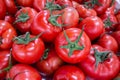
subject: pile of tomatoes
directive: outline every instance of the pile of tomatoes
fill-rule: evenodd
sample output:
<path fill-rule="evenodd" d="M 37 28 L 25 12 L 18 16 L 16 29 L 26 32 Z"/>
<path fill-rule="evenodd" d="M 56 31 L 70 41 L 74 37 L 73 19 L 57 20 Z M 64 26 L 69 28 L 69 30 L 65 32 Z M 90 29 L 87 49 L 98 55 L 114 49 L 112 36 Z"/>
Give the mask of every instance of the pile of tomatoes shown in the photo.
<path fill-rule="evenodd" d="M 117 3 L 116 0 L 0 0 L 0 80 L 120 80 L 120 10 L 116 6 Z"/>

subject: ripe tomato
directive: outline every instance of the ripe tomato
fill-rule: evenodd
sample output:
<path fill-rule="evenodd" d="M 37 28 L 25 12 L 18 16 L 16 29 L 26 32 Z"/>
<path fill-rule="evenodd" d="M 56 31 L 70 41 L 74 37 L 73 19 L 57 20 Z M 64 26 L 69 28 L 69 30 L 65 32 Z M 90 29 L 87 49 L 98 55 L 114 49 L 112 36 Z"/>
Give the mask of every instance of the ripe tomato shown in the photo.
<path fill-rule="evenodd" d="M 49 76 L 47 75 L 52 75 L 63 63 L 63 62 L 58 56 L 54 48 L 47 48 L 45 51 L 43 56 L 41 60 L 36 63 L 36 66 L 39 71 L 43 73 L 43 74 Z"/>
<path fill-rule="evenodd" d="M 75 28 L 71 28 L 67 29 L 64 31 L 60 33 L 59 34 L 56 38 L 55 43 L 55 48 L 58 55 L 61 59 L 68 63 L 77 63 L 86 58 L 88 55 L 90 51 L 91 44 L 90 40 L 86 34 L 86 32 L 85 34 L 82 30 L 81 32 L 81 29 Z"/>
<path fill-rule="evenodd" d="M 64 8 L 61 12 L 63 13 L 61 17 L 62 17 L 63 28 L 64 27 L 66 29 L 70 28 L 77 27 L 79 20 L 79 15 L 76 9 L 72 7 L 68 7 Z"/>
<path fill-rule="evenodd" d="M 98 45 L 92 45 L 90 53 L 85 60 L 81 61 L 79 64 L 79 65 L 85 73 L 87 75 L 91 77 L 92 79 L 97 80 L 111 80 L 118 74 L 120 67 L 119 60 L 116 55 L 117 54 L 115 54 L 112 52 L 108 50 L 107 50 L 104 48 Z"/>
<path fill-rule="evenodd" d="M 12 46 L 12 51 L 13 59 L 14 57 L 16 61 L 27 64 L 32 64 L 39 60 L 43 54 L 45 48 L 44 43 L 39 37 L 40 36 L 35 36 L 37 37 L 30 35 L 31 34 L 27 32 L 25 35 L 22 35 L 14 38 L 14 42 Z"/>
<path fill-rule="evenodd" d="M 12 39 L 16 36 L 17 36 L 16 30 L 15 30 L 11 24 L 5 21 L 1 20 L 0 21 L 0 50 L 6 49 L 10 49 L 12 45 L 13 41 L 12 43 Z"/>
<path fill-rule="evenodd" d="M 117 41 L 119 49 L 118 49 L 120 52 L 120 31 L 116 31 L 112 33 L 111 36 L 114 37 L 115 40 Z M 113 47 L 114 44 L 115 43 L 111 43 Z"/>
<path fill-rule="evenodd" d="M 84 7 L 85 6 L 74 1 L 72 1 L 73 5 L 74 8 L 78 11 L 79 15 L 80 18 L 84 18 L 92 16 L 97 16 L 97 14 L 95 10 L 93 9 L 88 9 Z"/>
<path fill-rule="evenodd" d="M 92 17 L 88 17 L 82 20 L 79 25 L 79 28 L 82 28 L 84 25 L 84 30 L 91 40 L 95 40 L 97 38 L 103 33 L 104 29 L 103 22 L 99 17 L 95 16 L 90 16 Z"/>
<path fill-rule="evenodd" d="M 16 20 L 15 18 L 15 25 L 18 30 L 23 33 L 27 33 L 25 32 L 30 31 L 30 27 L 32 23 L 34 18 L 37 14 L 37 11 L 35 9 L 28 7 L 24 7 L 18 11 L 17 12 L 15 16 Z"/>
<path fill-rule="evenodd" d="M 60 18 L 57 18 L 61 15 L 57 14 L 57 15 L 52 14 L 52 17 L 49 10 L 43 10 L 39 12 L 35 17 L 31 26 L 31 30 L 32 34 L 35 34 L 36 35 L 42 32 L 44 32 L 42 36 L 40 37 L 44 40 L 43 41 L 47 42 L 51 42 L 54 41 L 54 40 L 58 34 L 58 33 L 62 31 L 62 28 L 59 22 L 61 22 L 61 20 L 57 20 Z"/>
<path fill-rule="evenodd" d="M 7 75 L 6 79 L 9 80 L 9 79 L 12 80 L 42 80 L 41 76 L 40 75 L 36 69 L 28 65 L 24 64 L 17 64 L 13 66 L 12 67 L 7 74 Z"/>
<path fill-rule="evenodd" d="M 0 0 L 0 19 L 4 19 L 6 12 L 6 6 L 4 0 Z"/>
<path fill-rule="evenodd" d="M 73 0 L 56 0 L 56 3 L 63 7 L 72 7 L 73 6 L 72 1 Z"/>
<path fill-rule="evenodd" d="M 14 16 L 10 15 L 6 15 L 4 19 L 4 21 L 6 21 L 12 24 L 13 24 L 13 23 L 15 20 Z"/>
<path fill-rule="evenodd" d="M 65 65 L 61 67 L 55 72 L 53 79 L 54 80 L 85 80 L 85 76 L 83 72 L 82 73 L 81 69 L 75 66 L 71 65 Z"/>
<path fill-rule="evenodd" d="M 21 6 L 28 7 L 32 7 L 33 5 L 33 1 L 35 0 L 16 0 L 17 4 L 19 4 Z"/>
<path fill-rule="evenodd" d="M 105 34 L 103 35 L 98 39 L 97 44 L 98 44 L 104 48 L 105 48 L 112 51 L 116 54 L 118 50 L 118 44 L 114 37 L 110 36 L 112 35 Z"/>
<path fill-rule="evenodd" d="M 7 11 L 9 13 L 14 15 L 17 11 L 18 10 L 16 5 L 15 4 L 14 0 L 4 0 L 6 5 Z"/>
<path fill-rule="evenodd" d="M 6 68 L 7 66 L 8 68 L 9 59 L 10 55 L 10 51 L 8 50 L 3 50 L 5 51 L 0 51 L 0 62 L 1 66 L 0 64 L 0 80 L 2 80 L 6 77 L 6 73 L 8 72 L 5 71 L 1 71 L 2 70 Z"/>

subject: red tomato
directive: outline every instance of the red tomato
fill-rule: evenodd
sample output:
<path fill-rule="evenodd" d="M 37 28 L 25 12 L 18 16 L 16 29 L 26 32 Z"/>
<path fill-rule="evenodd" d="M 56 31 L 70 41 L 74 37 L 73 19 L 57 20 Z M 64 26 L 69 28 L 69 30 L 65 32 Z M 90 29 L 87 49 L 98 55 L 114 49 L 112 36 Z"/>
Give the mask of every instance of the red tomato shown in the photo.
<path fill-rule="evenodd" d="M 43 41 L 38 37 L 40 36 L 35 36 L 37 37 L 30 35 L 31 34 L 27 32 L 25 35 L 17 36 L 19 37 L 14 38 L 14 42 L 12 46 L 12 51 L 13 59 L 14 57 L 16 61 L 27 64 L 32 64 L 39 60 L 42 56 L 45 48 Z"/>
<path fill-rule="evenodd" d="M 15 16 L 16 20 L 15 18 L 15 25 L 18 30 L 23 33 L 28 32 L 26 31 L 30 31 L 30 27 L 32 23 L 34 18 L 37 14 L 37 11 L 35 9 L 28 7 L 24 7 L 18 11 L 17 12 Z"/>
<path fill-rule="evenodd" d="M 73 6 L 72 1 L 73 0 L 56 0 L 56 3 L 63 7 L 72 7 Z"/>
<path fill-rule="evenodd" d="M 45 51 L 43 56 L 41 60 L 38 62 L 36 64 L 37 69 L 45 75 L 48 75 L 46 76 L 53 74 L 63 63 L 63 62 L 58 56 L 55 50 L 56 49 L 51 48 L 47 48 Z"/>
<path fill-rule="evenodd" d="M 118 49 L 120 52 L 120 31 L 116 31 L 112 33 L 111 36 L 114 37 L 115 40 L 117 41 L 119 49 Z M 111 43 L 113 47 L 113 45 L 115 44 Z"/>
<path fill-rule="evenodd" d="M 64 27 L 66 29 L 70 28 L 77 27 L 79 20 L 79 15 L 76 9 L 72 7 L 67 7 L 63 9 L 62 12 L 63 13 L 61 17 L 62 17 L 63 28 Z"/>
<path fill-rule="evenodd" d="M 111 80 L 118 74 L 120 67 L 119 60 L 116 55 L 112 52 L 108 50 L 107 50 L 104 48 L 98 45 L 92 45 L 91 51 L 88 57 L 84 60 L 79 63 L 79 65 L 85 73 L 85 74 L 89 76 L 95 80 Z"/>
<path fill-rule="evenodd" d="M 8 13 L 13 14 L 14 15 L 17 11 L 18 10 L 16 5 L 15 4 L 14 0 L 4 0 L 5 2 Z"/>
<path fill-rule="evenodd" d="M 6 6 L 4 0 L 0 0 L 0 19 L 4 19 L 6 12 Z"/>
<path fill-rule="evenodd" d="M 31 26 L 31 30 L 32 34 L 36 34 L 35 35 L 40 33 L 43 32 L 44 32 L 42 36 L 41 37 L 44 41 L 49 42 L 55 41 L 54 40 L 58 34 L 58 33 L 62 31 L 62 28 L 60 24 L 59 25 L 59 20 L 57 20 L 59 16 L 60 15 L 54 15 L 54 13 L 51 17 L 50 12 L 49 10 L 43 10 L 39 12 L 37 16 L 35 16 L 34 20 Z"/>
<path fill-rule="evenodd" d="M 0 21 L 0 50 L 6 49 L 10 49 L 12 45 L 13 41 L 12 43 L 12 40 L 17 34 L 16 31 L 11 24 L 5 21 L 1 20 Z"/>
<path fill-rule="evenodd" d="M 104 14 L 104 13 L 110 5 L 111 1 L 112 0 L 86 0 L 85 2 L 85 6 L 86 5 L 91 8 L 95 8 L 94 9 L 97 13 L 99 15 Z"/>
<path fill-rule="evenodd" d="M 33 5 L 33 1 L 35 0 L 16 0 L 17 4 L 19 4 L 21 6 L 28 7 L 32 7 Z"/>
<path fill-rule="evenodd" d="M 74 8 L 78 11 L 79 15 L 80 18 L 84 18 L 92 16 L 96 16 L 97 14 L 95 10 L 93 9 L 88 9 L 83 6 L 85 5 L 82 5 L 74 1 L 72 1 L 73 5 Z"/>
<path fill-rule="evenodd" d="M 91 40 L 95 40 L 97 38 L 103 33 L 104 29 L 103 23 L 101 19 L 99 17 L 95 16 L 90 16 L 92 17 L 88 17 L 84 19 L 80 22 L 79 27 L 80 28 L 84 27 L 84 30 Z"/>
<path fill-rule="evenodd" d="M 1 71 L 2 70 L 8 67 L 9 59 L 10 55 L 10 51 L 8 50 L 3 50 L 5 51 L 0 51 L 0 69 L 1 73 L 0 71 L 0 80 L 2 80 L 6 77 L 6 73 L 8 72 L 4 71 Z"/>
<path fill-rule="evenodd" d="M 42 80 L 41 76 L 40 75 L 37 70 L 30 66 L 25 64 L 17 64 L 15 65 L 11 68 L 7 74 L 6 80 L 7 79 L 9 79 L 12 80 L 10 79 L 15 80 Z"/>
<path fill-rule="evenodd" d="M 98 39 L 97 44 L 98 44 L 104 48 L 105 48 L 112 51 L 116 54 L 118 50 L 118 44 L 114 37 L 110 36 L 112 35 L 105 34 L 103 35 Z"/>
<path fill-rule="evenodd" d="M 6 21 L 12 24 L 13 24 L 13 23 L 15 20 L 15 18 L 11 15 L 6 15 L 4 19 Z"/>
<path fill-rule="evenodd" d="M 91 44 L 90 40 L 86 34 L 86 32 L 85 34 L 82 30 L 81 32 L 81 29 L 75 28 L 71 28 L 67 29 L 59 34 L 56 39 L 55 42 L 55 48 L 58 55 L 61 59 L 68 63 L 77 63 L 86 58 L 88 55 L 90 51 Z"/>
<path fill-rule="evenodd" d="M 84 73 L 80 70 L 81 69 L 77 67 L 72 65 L 65 65 L 61 67 L 55 72 L 53 79 L 54 80 L 85 80 L 85 76 Z"/>

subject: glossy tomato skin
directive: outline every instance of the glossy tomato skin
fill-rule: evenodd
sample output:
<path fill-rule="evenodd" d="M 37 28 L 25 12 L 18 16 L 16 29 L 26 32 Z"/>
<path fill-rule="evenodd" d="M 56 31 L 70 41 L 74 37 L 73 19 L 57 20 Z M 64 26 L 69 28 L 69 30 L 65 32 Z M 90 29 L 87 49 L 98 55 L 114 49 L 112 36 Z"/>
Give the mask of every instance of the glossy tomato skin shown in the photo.
<path fill-rule="evenodd" d="M 4 19 L 6 21 L 12 24 L 13 24 L 13 23 L 15 20 L 14 16 L 10 15 L 6 15 Z"/>
<path fill-rule="evenodd" d="M 88 9 L 84 7 L 85 6 L 74 1 L 72 1 L 73 5 L 74 8 L 78 11 L 79 15 L 80 18 L 84 18 L 92 16 L 97 16 L 97 14 L 95 10 L 93 9 Z"/>
<path fill-rule="evenodd" d="M 0 50 L 10 49 L 13 43 L 12 40 L 15 36 L 17 36 L 16 30 L 15 30 L 11 24 L 5 21 L 1 20 L 0 21 Z"/>
<path fill-rule="evenodd" d="M 72 65 L 65 65 L 61 67 L 55 72 L 53 79 L 54 80 L 85 80 L 85 76 L 84 73 L 80 70 L 81 69 L 77 67 Z"/>
<path fill-rule="evenodd" d="M 63 12 L 62 17 L 62 21 L 64 25 L 64 27 L 63 25 L 64 29 L 72 28 L 77 27 L 79 20 L 79 15 L 76 9 L 72 7 L 67 7 L 63 9 L 62 12 Z"/>
<path fill-rule="evenodd" d="M 5 2 L 8 13 L 14 15 L 17 11 L 18 10 L 16 5 L 15 4 L 14 0 L 4 0 Z"/>
<path fill-rule="evenodd" d="M 29 65 L 23 64 L 17 64 L 15 65 L 11 68 L 7 74 L 7 75 L 6 79 L 10 79 L 19 80 L 42 80 L 41 76 L 40 75 L 37 70 Z"/>
<path fill-rule="evenodd" d="M 114 37 L 115 40 L 117 41 L 119 49 L 118 50 L 120 53 L 120 31 L 116 31 L 112 33 L 111 36 Z"/>
<path fill-rule="evenodd" d="M 32 7 L 33 5 L 33 1 L 35 0 L 16 0 L 17 4 L 21 5 L 19 6 L 28 7 Z"/>
<path fill-rule="evenodd" d="M 44 40 L 42 41 L 49 42 L 53 42 L 56 37 L 58 34 L 58 33 L 62 31 L 62 27 L 55 26 L 51 24 L 48 20 L 50 17 L 50 11 L 48 10 L 43 10 L 39 12 L 35 17 L 31 26 L 31 30 L 32 34 L 36 35 L 42 32 L 43 32 L 42 36 L 40 37 Z"/>
<path fill-rule="evenodd" d="M 107 50 L 104 48 L 98 45 L 94 44 L 95 45 L 92 45 L 91 51 L 89 56 L 83 61 L 82 60 L 79 64 L 80 68 L 82 68 L 82 69 L 85 73 L 87 75 L 90 77 L 91 77 L 92 80 L 111 80 L 112 79 L 118 74 L 120 66 L 119 61 L 119 60 L 116 55 L 112 52 L 111 52 L 107 55 L 111 55 L 111 57 L 110 57 L 104 61 L 103 62 L 99 62 L 97 66 L 95 66 L 96 64 L 96 60 L 95 56 L 94 49 L 97 49 L 99 52 L 104 51 L 110 51 L 108 50 Z"/>
<path fill-rule="evenodd" d="M 17 44 L 15 40 L 12 46 L 12 52 L 13 58 L 17 61 L 21 63 L 30 64 L 32 64 L 38 61 L 38 59 L 39 61 L 42 56 L 45 48 L 44 42 L 40 39 L 42 38 L 38 38 L 36 39 L 33 41 L 32 41 L 27 44 Z M 30 38 L 32 38 L 36 36 L 32 36 L 31 34 Z"/>
<path fill-rule="evenodd" d="M 116 54 L 118 50 L 118 44 L 114 37 L 110 36 L 112 35 L 105 34 L 103 35 L 98 39 L 97 44 L 98 44 L 104 48 L 105 48 L 112 51 Z"/>
<path fill-rule="evenodd" d="M 72 7 L 73 6 L 72 1 L 73 0 L 56 0 L 55 3 L 56 3 L 63 7 Z"/>
<path fill-rule="evenodd" d="M 34 18 L 37 14 L 37 11 L 35 9 L 28 7 L 24 7 L 19 10 L 17 12 L 15 16 L 15 25 L 18 30 L 23 33 L 27 33 L 25 32 L 30 31 L 30 27 L 32 23 Z M 27 19 L 24 21 L 20 20 L 20 18 L 18 18 L 22 15 L 26 15 L 25 16 Z M 24 17 L 23 16 L 23 18 L 24 18 Z"/>
<path fill-rule="evenodd" d="M 4 1 L 2 0 L 0 0 L 0 19 L 4 19 L 6 12 L 6 6 Z"/>
<path fill-rule="evenodd" d="M 54 48 L 48 48 L 48 53 L 46 54 L 48 54 L 46 58 L 42 58 L 41 60 L 36 63 L 36 65 L 37 69 L 41 72 L 46 76 L 52 75 L 63 63 L 63 62 L 59 57 L 56 52 Z M 44 54 L 45 54 L 45 53 L 44 52 Z M 43 55 L 43 57 L 44 57 L 44 56 Z"/>
<path fill-rule="evenodd" d="M 91 44 L 90 40 L 86 34 L 86 33 L 83 32 L 82 36 L 78 43 L 76 43 L 80 46 L 84 46 L 85 47 L 81 50 L 75 50 L 73 51 L 71 56 L 69 56 L 70 50 L 70 49 L 65 48 L 61 48 L 61 46 L 67 46 L 68 45 L 68 41 L 66 40 L 64 32 L 62 32 L 56 37 L 55 44 L 55 48 L 58 55 L 62 60 L 68 63 L 77 63 L 86 58 L 90 51 Z M 77 39 L 81 32 L 81 29 L 75 28 L 68 28 L 70 29 L 66 29 L 65 31 L 67 35 L 71 42 L 74 42 L 76 39 L 77 41 Z"/>
<path fill-rule="evenodd" d="M 0 51 L 0 61 L 1 65 L 0 66 L 0 70 L 5 69 L 7 66 L 8 68 L 9 59 L 10 55 L 10 51 L 8 50 L 3 50 L 5 51 Z M 6 76 L 7 72 L 5 71 L 4 71 L 0 73 L 0 80 L 3 80 Z"/>
<path fill-rule="evenodd" d="M 79 29 L 80 28 L 84 27 L 84 30 L 91 40 L 93 40 L 99 37 L 104 31 L 104 26 L 103 22 L 99 17 L 95 16 L 90 16 L 92 17 L 88 17 L 81 21 L 79 25 Z"/>

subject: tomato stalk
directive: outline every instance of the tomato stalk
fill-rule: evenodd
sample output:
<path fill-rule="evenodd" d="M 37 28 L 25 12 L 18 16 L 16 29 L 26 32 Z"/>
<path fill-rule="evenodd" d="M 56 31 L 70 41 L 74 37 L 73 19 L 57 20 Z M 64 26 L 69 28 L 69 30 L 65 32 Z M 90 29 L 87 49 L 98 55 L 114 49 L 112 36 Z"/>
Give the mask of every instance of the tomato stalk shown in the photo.
<path fill-rule="evenodd" d="M 27 11 L 25 14 L 25 12 L 21 12 L 19 16 L 18 15 L 18 19 L 14 22 L 14 24 L 18 22 L 25 22 L 30 18 Z"/>
<path fill-rule="evenodd" d="M 111 51 L 104 51 L 100 52 L 96 49 L 94 49 L 94 55 L 96 60 L 95 67 L 96 69 L 98 65 L 98 64 L 103 62 L 111 57 L 112 56 L 108 56 L 110 52 Z"/>
<path fill-rule="evenodd" d="M 65 48 L 70 50 L 68 54 L 69 57 L 72 55 L 75 50 L 83 50 L 84 48 L 83 44 L 82 46 L 78 45 L 78 43 L 81 37 L 82 37 L 83 31 L 83 29 L 80 34 L 77 39 L 78 40 L 76 40 L 72 42 L 70 40 L 67 35 L 65 31 L 64 30 L 64 35 L 68 43 L 67 45 L 63 46 L 61 46 L 61 48 Z"/>
<path fill-rule="evenodd" d="M 13 41 L 16 41 L 16 44 L 27 44 L 32 41 L 33 41 L 41 36 L 43 33 L 41 33 L 38 35 L 32 38 L 30 38 L 30 33 L 28 32 L 27 31 L 24 37 L 23 36 L 19 36 L 14 38 Z"/>
<path fill-rule="evenodd" d="M 47 59 L 48 55 L 48 54 L 50 50 L 48 47 L 47 50 L 46 48 L 42 57 L 42 59 Z"/>
<path fill-rule="evenodd" d="M 50 2 L 47 0 L 45 7 L 45 9 L 49 9 L 50 11 L 57 10 L 61 10 L 62 8 L 60 5 L 56 4 L 54 4 L 54 0 L 53 0 Z"/>

